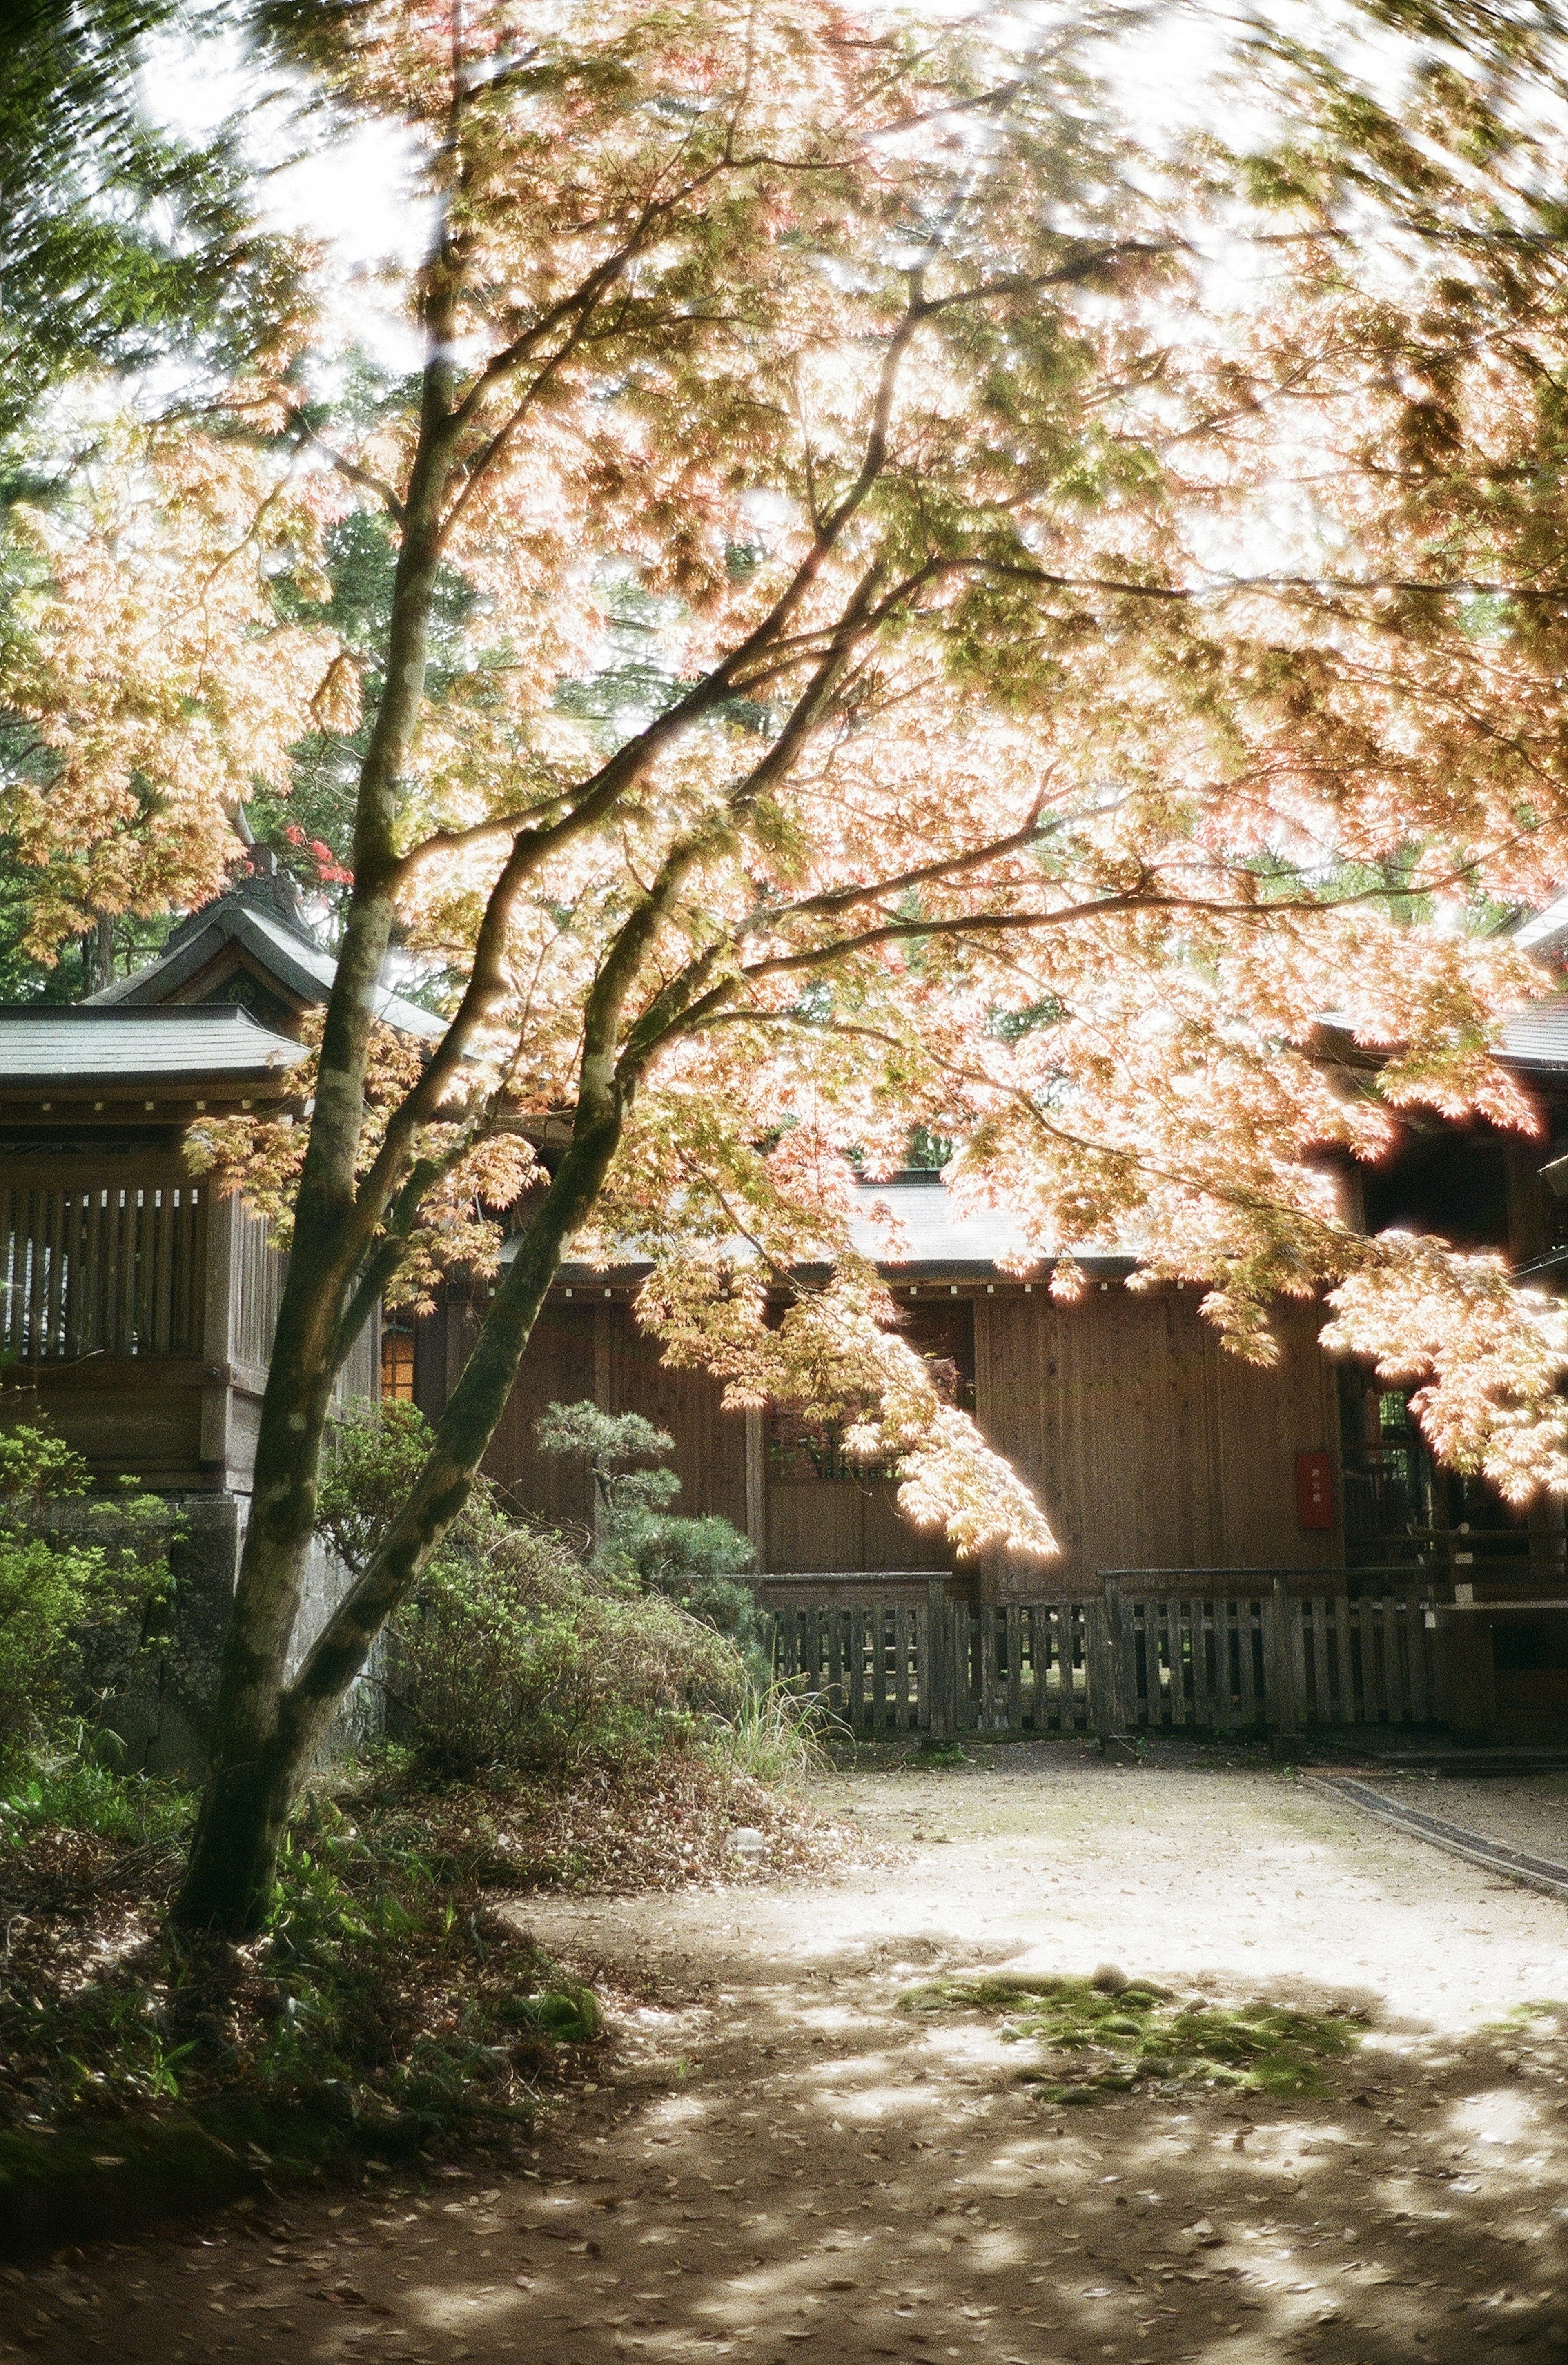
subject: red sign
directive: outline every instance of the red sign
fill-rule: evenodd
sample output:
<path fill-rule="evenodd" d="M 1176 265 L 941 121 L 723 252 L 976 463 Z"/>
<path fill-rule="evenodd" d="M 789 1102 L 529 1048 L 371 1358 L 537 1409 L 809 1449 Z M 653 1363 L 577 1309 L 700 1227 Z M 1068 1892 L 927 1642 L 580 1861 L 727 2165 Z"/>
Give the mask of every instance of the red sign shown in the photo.
<path fill-rule="evenodd" d="M 1335 1516 L 1332 1459 L 1325 1450 L 1299 1452 L 1295 1458 L 1297 1524 L 1301 1531 L 1320 1531 L 1333 1529 Z"/>

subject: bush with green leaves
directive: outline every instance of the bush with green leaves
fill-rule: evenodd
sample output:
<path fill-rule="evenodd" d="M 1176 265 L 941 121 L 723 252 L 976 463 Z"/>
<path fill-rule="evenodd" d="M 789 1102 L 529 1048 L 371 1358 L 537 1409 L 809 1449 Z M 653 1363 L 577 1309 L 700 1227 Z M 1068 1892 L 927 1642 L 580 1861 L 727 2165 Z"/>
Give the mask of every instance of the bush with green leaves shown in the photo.
<path fill-rule="evenodd" d="M 729 1711 L 745 1695 L 745 1668 L 733 1644 L 669 1599 L 643 1594 L 628 1575 L 581 1561 L 558 1536 L 517 1525 L 501 1515 L 488 1488 L 479 1485 L 393 1625 L 384 1675 L 389 1732 L 430 1773 L 459 1780 L 497 1767 L 560 1774 L 592 1762 L 622 1765 L 695 1743 L 708 1716 Z M 353 1418 L 342 1424 L 320 1493 L 319 1530 L 352 1568 L 363 1564 L 419 1470 L 431 1432 L 414 1407 L 399 1405 Z"/>
<path fill-rule="evenodd" d="M 90 1499 L 88 1465 L 38 1417 L 0 1426 L 0 1768 L 9 1771 L 49 1743 L 64 1718 L 82 1715 L 142 1642 L 144 1612 L 166 1584 L 170 1521 L 162 1503 L 133 1492 L 105 1501 Z"/>
<path fill-rule="evenodd" d="M 559 1541 L 498 1522 L 438 1558 L 397 1623 L 388 1682 L 392 1728 L 434 1773 L 460 1778 L 497 1766 L 564 1773 L 594 1760 L 624 1765 L 689 1742 L 703 1711 L 721 1711 L 740 1696 L 745 1671 L 732 1644 L 669 1601 L 625 1594 L 579 1562 Z"/>
<path fill-rule="evenodd" d="M 593 1564 L 604 1573 L 632 1577 L 644 1592 L 663 1595 L 756 1655 L 759 1645 L 759 1621 L 753 1591 L 743 1576 L 756 1559 L 750 1541 L 721 1515 L 676 1516 L 667 1508 L 680 1493 L 680 1479 L 668 1466 L 636 1466 L 661 1460 L 674 1450 L 674 1439 L 635 1413 L 608 1414 L 586 1399 L 569 1406 L 552 1402 L 535 1427 L 543 1450 L 586 1463 L 594 1483 L 598 1538 Z"/>
<path fill-rule="evenodd" d="M 357 1572 L 367 1564 L 393 1518 L 410 1492 L 431 1446 L 433 1432 L 424 1416 L 412 1403 L 391 1402 L 355 1407 L 335 1430 L 330 1457 L 323 1458 L 319 1486 L 317 1530 L 350 1571 Z"/>

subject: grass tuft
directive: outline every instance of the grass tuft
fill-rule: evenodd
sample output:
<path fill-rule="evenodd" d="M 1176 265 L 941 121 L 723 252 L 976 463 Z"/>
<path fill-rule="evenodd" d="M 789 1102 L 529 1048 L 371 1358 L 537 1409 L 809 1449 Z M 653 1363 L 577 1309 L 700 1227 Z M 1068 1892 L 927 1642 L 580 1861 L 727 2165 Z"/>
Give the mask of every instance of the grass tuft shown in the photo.
<path fill-rule="evenodd" d="M 825 1771 L 832 1763 L 828 1744 L 845 1731 L 823 1698 L 781 1683 L 762 1684 L 750 1681 L 732 1714 L 710 1717 L 705 1734 L 705 1752 L 717 1768 L 772 1788 Z"/>
<path fill-rule="evenodd" d="M 979 1974 L 939 1978 L 905 1992 L 902 2008 L 922 2013 L 1002 2012 L 1009 2016 L 1000 2033 L 1005 2042 L 1036 2042 L 1044 2058 L 1022 2074 L 1050 2100 L 1071 2102 L 1153 2082 L 1199 2082 L 1283 2096 L 1319 2091 L 1323 2064 L 1353 2049 L 1362 2032 L 1349 2013 L 1312 2013 L 1261 2001 L 1226 2009 L 1196 2000 L 1176 2004 L 1169 1989 L 1137 1979 L 1108 1993 L 1086 1978 Z"/>
<path fill-rule="evenodd" d="M 84 1749 L 59 1754 L 15 1776 L 0 1799 L 0 1850 L 25 1848 L 31 1835 L 60 1827 L 91 1838 L 149 1848 L 183 1840 L 194 1814 L 194 1797 L 185 1787 L 141 1775 L 122 1774 Z"/>

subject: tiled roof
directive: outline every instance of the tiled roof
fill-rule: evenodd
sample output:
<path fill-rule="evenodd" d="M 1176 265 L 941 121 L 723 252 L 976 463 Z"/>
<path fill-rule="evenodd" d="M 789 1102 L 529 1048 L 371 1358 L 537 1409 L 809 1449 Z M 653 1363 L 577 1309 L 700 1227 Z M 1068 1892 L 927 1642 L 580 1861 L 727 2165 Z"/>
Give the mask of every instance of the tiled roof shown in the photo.
<path fill-rule="evenodd" d="M 903 1258 L 888 1270 L 917 1279 L 923 1274 L 959 1267 L 993 1269 L 1010 1250 L 1022 1250 L 1022 1235 L 1014 1218 L 997 1208 L 964 1214 L 956 1210 L 938 1173 L 901 1174 L 882 1182 L 857 1185 L 857 1195 L 864 1209 L 852 1224 L 855 1245 L 864 1253 L 879 1255 L 884 1228 L 873 1221 L 872 1209 L 879 1202 L 891 1211 L 902 1233 Z M 1038 1261 L 1036 1252 L 1023 1250 L 1033 1264 Z"/>
<path fill-rule="evenodd" d="M 229 1004 L 196 1004 L 157 1008 L 0 1004 L 0 1092 L 58 1082 L 62 1089 L 98 1082 L 134 1092 L 142 1083 L 205 1079 L 243 1082 L 279 1080 L 305 1056 L 301 1046 L 262 1026 L 243 1010 Z"/>
<path fill-rule="evenodd" d="M 1513 934 L 1511 941 L 1519 949 L 1539 951 L 1545 955 L 1561 950 L 1563 940 L 1568 937 L 1568 896 L 1562 896 L 1521 925 Z"/>
<path fill-rule="evenodd" d="M 1544 1075 L 1568 1074 L 1568 996 L 1560 996 L 1532 1006 L 1529 1012 L 1510 1021 L 1505 1031 L 1503 1057 L 1508 1063 L 1528 1072 Z"/>
<path fill-rule="evenodd" d="M 89 1007 L 157 1004 L 206 967 L 228 939 L 239 943 L 305 1003 L 322 1004 L 330 995 L 336 974 L 336 960 L 280 916 L 229 895 L 186 922 L 169 950 L 147 967 L 90 996 Z M 377 991 L 377 1015 L 400 1032 L 434 1040 L 444 1032 L 444 1022 L 385 985 Z"/>
<path fill-rule="evenodd" d="M 891 1281 L 913 1281 L 999 1272 L 1002 1258 L 1022 1243 L 1017 1223 L 1002 1210 L 958 1213 L 938 1173 L 907 1171 L 884 1182 L 856 1186 L 861 1210 L 852 1219 L 852 1238 L 862 1253 L 875 1255 Z M 872 1208 L 880 1200 L 896 1216 L 902 1234 L 902 1257 L 894 1264 L 882 1254 L 883 1228 L 873 1221 Z M 1127 1250 L 1101 1247 L 1073 1250 L 1077 1261 L 1088 1268 L 1126 1267 L 1132 1260 Z M 561 1266 L 562 1280 L 573 1286 L 604 1278 L 583 1264 L 569 1262 Z M 1049 1261 L 1025 1250 L 1033 1270 L 1042 1272 Z M 645 1260 L 629 1260 L 620 1272 L 646 1270 Z M 504 1262 L 516 1249 L 510 1240 L 501 1250 Z"/>

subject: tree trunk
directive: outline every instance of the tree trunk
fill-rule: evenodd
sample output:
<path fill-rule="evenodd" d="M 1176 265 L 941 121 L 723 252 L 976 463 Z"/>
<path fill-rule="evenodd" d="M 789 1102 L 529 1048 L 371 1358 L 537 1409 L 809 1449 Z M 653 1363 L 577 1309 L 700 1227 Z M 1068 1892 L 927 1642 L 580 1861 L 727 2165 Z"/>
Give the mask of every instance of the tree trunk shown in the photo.
<path fill-rule="evenodd" d="M 225 1642 L 208 1775 L 175 1920 L 243 1934 L 261 1925 L 291 1799 L 314 1743 L 298 1741 L 286 1677 L 316 1519 L 319 1463 L 339 1361 L 342 1320 L 364 1263 L 367 1243 L 357 1191 L 366 1073 L 380 974 L 390 938 L 397 826 L 402 783 L 425 691 L 431 606 L 440 555 L 442 505 L 453 459 L 447 429 L 453 380 L 450 275 L 440 248 L 432 263 L 420 431 L 411 463 L 388 628 L 386 678 L 358 779 L 353 846 L 354 880 L 318 1060 L 314 1105 L 296 1205 L 294 1234 L 262 1407 L 249 1525 Z"/>
<path fill-rule="evenodd" d="M 114 923 L 111 916 L 100 913 L 82 940 L 85 987 L 89 995 L 99 992 L 114 981 Z"/>
<path fill-rule="evenodd" d="M 437 1428 L 431 1453 L 410 1496 L 375 1556 L 330 1617 L 291 1684 L 282 1681 L 311 1531 L 262 1506 L 263 1467 L 258 1455 L 256 1512 L 266 1541 L 250 1538 L 227 1653 L 208 1780 L 174 1917 L 182 1925 L 218 1928 L 238 1938 L 253 1933 L 264 1922 L 291 1803 L 386 1621 L 409 1596 L 464 1504 L 514 1384 L 519 1364 L 567 1239 L 579 1227 L 594 1204 L 621 1133 L 619 1110 L 583 1123 L 488 1311 L 479 1338 Z M 283 1492 L 290 1504 L 308 1492 L 313 1516 L 319 1426 L 312 1439 L 263 1412 L 263 1440 L 285 1438 L 290 1459 L 311 1456 L 308 1490 L 294 1477 Z M 275 1358 L 267 1393 L 270 1403 L 279 1371 Z"/>

